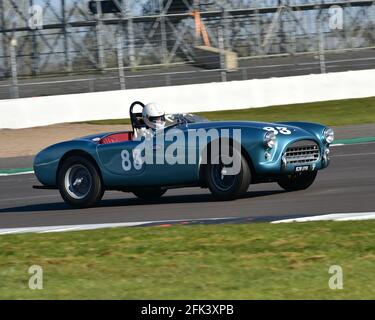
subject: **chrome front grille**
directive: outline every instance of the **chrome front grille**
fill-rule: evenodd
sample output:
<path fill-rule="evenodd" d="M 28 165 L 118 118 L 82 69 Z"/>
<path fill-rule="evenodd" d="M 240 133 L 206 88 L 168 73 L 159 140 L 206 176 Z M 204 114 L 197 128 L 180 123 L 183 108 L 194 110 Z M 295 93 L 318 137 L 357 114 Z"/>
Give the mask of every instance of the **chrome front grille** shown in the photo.
<path fill-rule="evenodd" d="M 299 141 L 289 146 L 285 153 L 286 164 L 306 164 L 316 162 L 320 156 L 320 152 L 318 144 L 313 141 L 307 140 L 305 141 Z"/>

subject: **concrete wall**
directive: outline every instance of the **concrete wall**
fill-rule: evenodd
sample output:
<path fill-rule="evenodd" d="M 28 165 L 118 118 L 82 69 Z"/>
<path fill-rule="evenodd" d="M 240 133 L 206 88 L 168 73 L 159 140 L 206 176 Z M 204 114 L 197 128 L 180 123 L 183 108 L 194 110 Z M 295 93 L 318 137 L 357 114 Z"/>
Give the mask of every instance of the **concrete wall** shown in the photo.
<path fill-rule="evenodd" d="M 42 97 L 0 101 L 0 129 L 7 128 L 23 128 L 48 125 L 58 123 L 106 119 L 129 118 L 128 111 L 131 102 L 138 100 L 144 102 L 156 102 L 164 106 L 167 113 L 193 112 L 262 107 L 267 106 L 342 99 L 366 97 L 375 96 L 375 70 L 365 70 L 315 75 L 228 82 L 141 89 L 69 95 Z"/>

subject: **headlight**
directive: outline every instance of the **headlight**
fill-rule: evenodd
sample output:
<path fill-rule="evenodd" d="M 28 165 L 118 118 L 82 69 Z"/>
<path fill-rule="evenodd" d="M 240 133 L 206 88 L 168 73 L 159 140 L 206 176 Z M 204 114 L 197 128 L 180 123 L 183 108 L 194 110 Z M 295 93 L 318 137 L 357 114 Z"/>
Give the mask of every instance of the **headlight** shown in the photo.
<path fill-rule="evenodd" d="M 329 128 L 328 128 L 324 130 L 324 140 L 325 140 L 327 144 L 331 144 L 334 140 L 334 133 L 333 129 Z"/>
<path fill-rule="evenodd" d="M 274 148 L 276 145 L 276 136 L 274 132 L 272 131 L 268 132 L 267 132 L 264 137 L 264 145 L 268 148 Z"/>

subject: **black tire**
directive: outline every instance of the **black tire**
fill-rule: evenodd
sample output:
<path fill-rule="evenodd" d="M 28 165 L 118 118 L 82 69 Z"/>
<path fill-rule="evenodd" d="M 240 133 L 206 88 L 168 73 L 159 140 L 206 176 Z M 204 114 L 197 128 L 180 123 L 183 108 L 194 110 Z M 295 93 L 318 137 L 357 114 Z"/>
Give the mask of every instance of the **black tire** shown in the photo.
<path fill-rule="evenodd" d="M 279 186 L 285 190 L 288 191 L 293 191 L 304 190 L 308 188 L 313 184 L 315 180 L 317 175 L 317 171 L 313 171 L 311 172 L 307 172 L 299 174 L 291 175 L 286 176 L 278 181 Z"/>
<path fill-rule="evenodd" d="M 104 188 L 98 171 L 95 165 L 89 160 L 81 156 L 73 156 L 66 159 L 63 163 L 58 174 L 58 187 L 62 197 L 66 203 L 75 208 L 85 208 L 93 206 L 102 199 L 104 192 Z"/>
<path fill-rule="evenodd" d="M 229 175 L 225 176 L 221 173 L 225 166 L 221 164 L 216 164 L 209 160 L 207 166 L 206 164 L 205 173 L 206 181 L 209 189 L 215 198 L 222 200 L 233 200 L 245 194 L 247 191 L 251 182 L 251 171 L 249 165 L 247 161 L 240 151 L 236 150 L 231 145 L 230 149 L 230 153 L 240 161 L 241 165 L 239 173 L 235 175 Z M 221 176 L 218 180 L 217 174 L 220 172 Z"/>
<path fill-rule="evenodd" d="M 157 188 L 159 187 L 155 187 L 153 188 L 147 188 L 136 190 L 133 191 L 133 194 L 139 198 L 147 201 L 156 200 L 162 197 L 167 191 L 167 189 Z"/>

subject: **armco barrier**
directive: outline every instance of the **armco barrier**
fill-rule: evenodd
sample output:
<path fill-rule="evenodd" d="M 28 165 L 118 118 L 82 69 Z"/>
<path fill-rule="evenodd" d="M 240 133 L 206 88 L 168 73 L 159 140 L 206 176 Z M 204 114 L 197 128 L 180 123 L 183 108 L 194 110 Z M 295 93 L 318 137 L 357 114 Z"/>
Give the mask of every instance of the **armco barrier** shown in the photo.
<path fill-rule="evenodd" d="M 30 98 L 0 101 L 0 129 L 8 128 L 13 129 L 49 125 L 57 123 L 86 121 L 93 120 L 127 118 L 129 106 L 133 101 L 156 102 L 164 106 L 167 113 L 192 112 L 262 107 L 276 105 L 366 97 L 375 96 L 375 70 L 366 70 L 312 75 L 219 83 L 215 83 L 128 90 L 69 95 Z"/>

